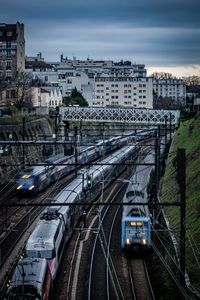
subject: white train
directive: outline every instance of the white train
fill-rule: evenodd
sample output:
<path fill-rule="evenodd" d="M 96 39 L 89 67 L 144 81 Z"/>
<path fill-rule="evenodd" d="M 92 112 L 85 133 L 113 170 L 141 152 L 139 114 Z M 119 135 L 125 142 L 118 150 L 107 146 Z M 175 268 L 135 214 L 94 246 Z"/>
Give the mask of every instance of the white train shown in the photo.
<path fill-rule="evenodd" d="M 68 185 L 54 198 L 54 202 L 58 204 L 61 203 L 66 203 L 68 204 L 73 203 L 73 205 L 62 206 L 52 206 L 47 208 L 43 213 L 33 232 L 32 233 L 29 238 L 26 245 L 24 254 L 26 258 L 45 258 L 48 262 L 52 274 L 52 278 L 55 279 L 65 244 L 69 239 L 73 231 L 77 224 L 79 219 L 82 215 L 84 209 L 84 205 L 74 205 L 76 203 L 83 202 L 87 204 L 94 200 L 100 193 L 102 189 L 102 184 L 104 181 L 104 186 L 108 185 L 113 180 L 127 167 L 124 164 L 127 160 L 136 157 L 138 150 L 136 143 L 134 146 L 126 146 L 119 150 L 115 153 L 102 161 L 100 165 L 93 166 L 88 170 L 84 170 L 83 174 Z M 92 192 L 87 190 L 87 181 L 88 175 L 91 180 L 90 184 L 92 185 Z"/>

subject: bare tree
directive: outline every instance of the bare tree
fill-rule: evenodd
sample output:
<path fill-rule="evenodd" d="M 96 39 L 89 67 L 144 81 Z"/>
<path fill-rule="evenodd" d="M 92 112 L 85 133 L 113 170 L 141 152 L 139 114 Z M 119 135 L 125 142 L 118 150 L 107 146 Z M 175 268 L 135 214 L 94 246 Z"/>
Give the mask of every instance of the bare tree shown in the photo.
<path fill-rule="evenodd" d="M 186 77 L 181 78 L 185 81 L 186 85 L 191 86 L 196 86 L 200 85 L 200 76 L 189 76 L 187 77 Z"/>
<path fill-rule="evenodd" d="M 16 77 L 12 82 L 11 84 L 11 88 L 13 92 L 14 104 L 19 108 L 23 107 L 24 106 L 31 106 L 31 83 L 32 79 L 30 74 L 23 71 L 18 71 Z"/>
<path fill-rule="evenodd" d="M 155 72 L 151 74 L 151 78 L 152 77 L 156 79 L 173 79 L 177 77 L 174 77 L 171 73 L 159 72 Z"/>

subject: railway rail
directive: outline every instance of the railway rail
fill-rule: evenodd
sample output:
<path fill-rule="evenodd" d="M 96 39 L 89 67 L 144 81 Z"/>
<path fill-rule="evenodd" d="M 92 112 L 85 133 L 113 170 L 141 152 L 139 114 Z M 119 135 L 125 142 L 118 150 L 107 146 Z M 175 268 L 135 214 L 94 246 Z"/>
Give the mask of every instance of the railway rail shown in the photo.
<path fill-rule="evenodd" d="M 150 279 L 148 271 L 146 264 L 145 259 L 141 259 L 137 258 L 132 259 L 128 258 L 129 273 L 132 290 L 133 298 L 135 300 L 155 300 L 155 298 Z"/>

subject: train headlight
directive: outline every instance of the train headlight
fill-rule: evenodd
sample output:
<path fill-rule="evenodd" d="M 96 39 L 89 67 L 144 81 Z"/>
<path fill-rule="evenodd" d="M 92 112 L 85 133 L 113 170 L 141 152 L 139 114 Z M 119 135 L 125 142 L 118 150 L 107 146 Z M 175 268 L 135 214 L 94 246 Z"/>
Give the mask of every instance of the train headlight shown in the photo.
<path fill-rule="evenodd" d="M 131 242 L 129 238 L 126 239 L 126 244 L 129 245 L 131 244 Z"/>
<path fill-rule="evenodd" d="M 19 185 L 17 188 L 17 190 L 21 189 L 22 185 Z"/>
<path fill-rule="evenodd" d="M 29 186 L 29 190 L 31 190 L 35 187 L 34 186 L 33 184 L 30 188 Z"/>
<path fill-rule="evenodd" d="M 148 244 L 147 243 L 146 239 L 142 239 L 141 243 L 144 245 Z"/>

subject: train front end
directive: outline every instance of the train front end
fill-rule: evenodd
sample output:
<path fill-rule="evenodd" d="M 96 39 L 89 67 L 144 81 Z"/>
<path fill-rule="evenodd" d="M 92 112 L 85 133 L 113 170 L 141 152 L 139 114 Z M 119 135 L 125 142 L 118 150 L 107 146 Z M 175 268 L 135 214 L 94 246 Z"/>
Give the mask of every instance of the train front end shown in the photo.
<path fill-rule="evenodd" d="M 150 218 L 146 217 L 142 217 L 138 216 L 139 217 L 126 217 L 122 218 L 122 249 L 128 252 L 139 252 L 142 250 L 149 250 L 151 247 L 151 229 Z"/>
<path fill-rule="evenodd" d="M 16 189 L 18 190 L 16 191 L 33 192 L 36 190 L 36 180 L 37 178 L 33 175 L 33 171 L 30 169 L 23 171 L 17 174 L 17 175 L 15 179 L 17 185 Z"/>

